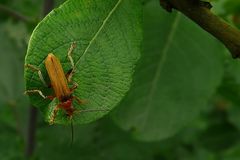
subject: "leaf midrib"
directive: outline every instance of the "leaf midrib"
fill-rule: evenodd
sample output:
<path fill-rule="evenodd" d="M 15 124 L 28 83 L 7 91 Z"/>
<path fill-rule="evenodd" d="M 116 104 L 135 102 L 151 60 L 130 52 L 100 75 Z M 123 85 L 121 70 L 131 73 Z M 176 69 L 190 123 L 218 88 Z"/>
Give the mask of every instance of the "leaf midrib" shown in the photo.
<path fill-rule="evenodd" d="M 104 19 L 102 24 L 94 35 L 92 39 L 90 40 L 88 45 L 84 51 L 82 55 L 81 57 L 80 55 L 80 58 L 76 61 L 74 70 L 76 70 L 76 67 L 77 65 L 80 61 L 82 57 L 84 57 L 84 56 L 88 51 L 92 44 L 98 36 L 100 32 L 101 32 L 104 27 L 106 23 L 112 15 L 116 10 L 121 2 L 122 2 L 122 0 L 118 0 L 117 2 L 109 13 L 105 19 Z"/>
<path fill-rule="evenodd" d="M 169 35 L 168 35 L 166 43 L 163 48 L 162 52 L 162 56 L 159 60 L 159 61 L 154 77 L 151 85 L 149 94 L 147 98 L 148 101 L 147 102 L 145 112 L 146 117 L 143 122 L 142 124 L 143 128 L 145 128 L 147 123 L 146 122 L 148 121 L 149 117 L 150 107 L 152 103 L 153 97 L 154 92 L 155 94 L 155 90 L 157 86 L 157 83 L 160 77 L 161 72 L 163 68 L 163 64 L 164 65 L 167 58 L 167 53 L 170 47 L 170 45 L 176 32 L 177 27 L 179 23 L 180 18 L 180 14 L 178 12 L 171 26 Z"/>
<path fill-rule="evenodd" d="M 103 21 L 103 23 L 102 24 L 94 35 L 92 39 L 90 40 L 88 45 L 84 51 L 82 55 L 82 56 L 81 55 L 77 61 L 76 60 L 75 67 L 73 68 L 73 72 L 75 72 L 77 67 L 77 65 L 80 61 L 83 56 L 87 53 L 88 49 L 92 46 L 91 45 L 93 42 L 97 37 L 102 30 L 108 20 L 117 8 L 122 1 L 123 0 L 118 0 L 117 2 L 106 17 Z M 32 74 L 32 77 L 30 78 L 32 81 L 33 76 Z M 44 60 L 40 63 L 41 65 L 44 61 Z M 26 63 L 26 60 L 25 61 Z M 39 68 L 39 65 L 38 66 Z"/>

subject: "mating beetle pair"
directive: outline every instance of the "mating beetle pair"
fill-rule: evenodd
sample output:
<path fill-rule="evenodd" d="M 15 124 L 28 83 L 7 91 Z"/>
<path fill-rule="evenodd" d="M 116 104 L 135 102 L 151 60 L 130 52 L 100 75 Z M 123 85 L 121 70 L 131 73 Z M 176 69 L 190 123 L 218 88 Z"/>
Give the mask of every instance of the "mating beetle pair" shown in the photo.
<path fill-rule="evenodd" d="M 77 83 L 73 83 L 73 85 L 70 89 L 68 85 L 70 83 L 73 75 L 76 69 L 73 59 L 71 55 L 73 51 L 76 47 L 76 43 L 72 43 L 67 54 L 67 56 L 70 62 L 72 67 L 66 75 L 65 74 L 62 66 L 59 59 L 53 54 L 49 53 L 45 59 L 45 65 L 48 75 L 50 79 L 50 85 L 47 85 L 46 81 L 45 81 L 41 71 L 39 68 L 30 64 L 26 64 L 25 66 L 30 69 L 38 72 L 39 79 L 40 79 L 44 86 L 48 87 L 48 86 L 52 88 L 54 92 L 54 95 L 46 96 L 43 94 L 41 90 L 33 89 L 35 90 L 26 90 L 24 94 L 37 93 L 45 99 L 49 99 L 52 100 L 56 98 L 59 100 L 59 104 L 58 104 L 54 107 L 52 115 L 50 117 L 49 124 L 53 124 L 59 109 L 61 109 L 65 111 L 70 120 L 72 120 L 74 113 L 79 112 L 77 113 L 84 112 L 109 111 L 108 110 L 110 109 L 94 109 L 76 110 L 73 105 L 73 100 L 77 101 L 79 105 L 86 103 L 85 101 L 75 96 L 73 96 L 74 90 L 78 87 Z"/>

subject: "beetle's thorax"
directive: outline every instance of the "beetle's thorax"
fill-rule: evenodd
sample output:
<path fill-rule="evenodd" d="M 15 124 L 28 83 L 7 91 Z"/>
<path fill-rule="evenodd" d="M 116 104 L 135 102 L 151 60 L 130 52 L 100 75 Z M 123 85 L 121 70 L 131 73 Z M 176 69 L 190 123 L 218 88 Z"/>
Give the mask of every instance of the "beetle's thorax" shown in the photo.
<path fill-rule="evenodd" d="M 72 99 L 68 99 L 68 100 L 61 102 L 61 104 L 62 108 L 66 110 L 70 108 L 72 108 Z"/>
<path fill-rule="evenodd" d="M 69 99 L 61 103 L 62 110 L 63 108 L 66 112 L 68 116 L 72 116 L 74 111 L 76 110 L 74 109 L 72 103 L 72 99 L 73 98 Z"/>

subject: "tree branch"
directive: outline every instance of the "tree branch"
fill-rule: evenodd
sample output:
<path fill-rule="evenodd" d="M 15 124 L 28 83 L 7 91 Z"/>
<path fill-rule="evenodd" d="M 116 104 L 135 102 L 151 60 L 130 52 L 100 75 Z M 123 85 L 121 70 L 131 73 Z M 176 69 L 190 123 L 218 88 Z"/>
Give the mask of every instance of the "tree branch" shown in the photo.
<path fill-rule="evenodd" d="M 34 23 L 34 21 L 28 17 L 25 16 L 7 7 L 1 4 L 0 5 L 0 12 L 4 13 L 12 17 L 17 20 L 20 20 L 24 22 L 30 23 Z"/>
<path fill-rule="evenodd" d="M 160 3 L 166 10 L 171 12 L 172 8 L 176 9 L 184 14 L 189 18 L 192 20 L 205 30 L 211 34 L 223 43 L 228 49 L 231 53 L 233 58 L 240 58 L 240 31 L 233 27 L 217 16 L 213 14 L 210 10 L 210 3 L 206 2 L 202 2 L 199 0 L 160 0 Z"/>
<path fill-rule="evenodd" d="M 44 2 L 43 11 L 43 15 L 46 16 L 54 7 L 54 0 L 45 0 Z"/>
<path fill-rule="evenodd" d="M 27 158 L 30 158 L 32 155 L 35 148 L 35 137 L 36 131 L 37 125 L 36 127 L 37 121 L 37 113 L 38 113 L 36 108 L 34 106 L 30 106 L 29 113 L 30 114 L 28 127 L 27 136 L 27 143 L 25 153 Z"/>

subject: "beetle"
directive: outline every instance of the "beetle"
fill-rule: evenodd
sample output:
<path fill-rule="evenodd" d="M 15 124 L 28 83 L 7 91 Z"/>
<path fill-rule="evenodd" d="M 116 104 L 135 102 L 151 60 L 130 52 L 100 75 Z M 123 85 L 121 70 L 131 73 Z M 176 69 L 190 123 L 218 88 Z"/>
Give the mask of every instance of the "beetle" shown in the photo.
<path fill-rule="evenodd" d="M 110 109 L 96 109 L 76 110 L 73 106 L 73 100 L 76 100 L 80 105 L 86 103 L 86 101 L 82 100 L 79 98 L 73 95 L 74 90 L 78 87 L 77 83 L 73 83 L 73 86 L 70 88 L 68 84 L 69 83 L 71 82 L 71 79 L 75 71 L 75 68 L 72 56 L 71 55 L 73 51 L 76 46 L 76 44 L 74 41 L 69 49 L 67 55 L 72 67 L 72 69 L 70 69 L 66 75 L 65 75 L 64 71 L 59 59 L 52 53 L 49 53 L 45 59 L 45 65 L 50 81 L 50 86 L 53 90 L 55 95 L 51 96 L 46 96 L 39 90 L 29 90 L 25 91 L 25 94 L 36 93 L 37 93 L 45 99 L 49 99 L 52 100 L 56 97 L 59 101 L 59 105 L 58 103 L 54 108 L 52 116 L 50 118 L 49 123 L 53 125 L 56 116 L 59 109 L 63 109 L 66 113 L 66 114 L 72 122 L 72 118 L 74 113 L 77 112 L 81 113 L 82 112 L 88 112 L 103 111 L 107 111 Z M 38 72 L 38 75 L 44 86 L 48 86 L 44 79 L 40 69 L 30 64 L 25 64 L 26 67 Z"/>

